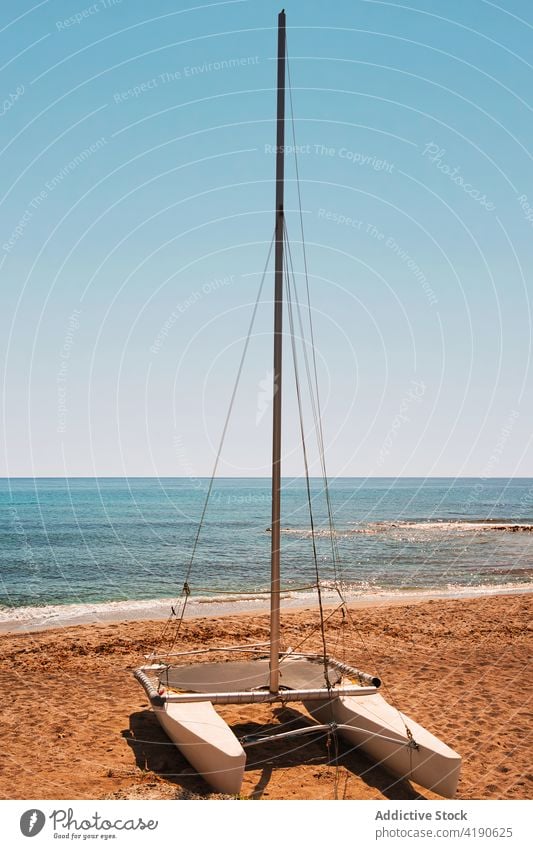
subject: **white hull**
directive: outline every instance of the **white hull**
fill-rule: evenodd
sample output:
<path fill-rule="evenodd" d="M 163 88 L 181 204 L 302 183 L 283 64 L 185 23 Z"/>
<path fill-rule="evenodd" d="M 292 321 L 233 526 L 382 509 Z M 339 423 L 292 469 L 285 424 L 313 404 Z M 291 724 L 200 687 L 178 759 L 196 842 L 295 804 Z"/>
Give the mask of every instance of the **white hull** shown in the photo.
<path fill-rule="evenodd" d="M 318 703 L 308 702 L 305 706 L 314 718 L 324 723 L 336 722 L 344 727 L 338 731 L 349 744 L 360 749 L 372 760 L 396 777 L 410 780 L 445 797 L 451 798 L 455 795 L 461 766 L 461 757 L 431 733 L 387 703 L 381 695 L 377 693 L 360 697 L 341 697 Z M 416 746 L 410 746 L 405 726 L 409 728 Z"/>
<path fill-rule="evenodd" d="M 219 792 L 236 796 L 240 791 L 247 757 L 241 743 L 213 706 L 213 701 L 230 704 L 250 704 L 258 700 L 299 700 L 323 729 L 334 724 L 342 737 L 352 746 L 364 752 L 370 759 L 396 777 L 410 780 L 445 797 L 454 797 L 462 764 L 460 756 L 431 733 L 389 704 L 374 687 L 355 685 L 354 681 L 339 674 L 337 661 L 330 661 L 329 680 L 336 695 L 329 699 L 326 687 L 317 687 L 324 670 L 316 661 L 296 656 L 284 661 L 282 670 L 285 689 L 274 695 L 265 690 L 265 682 L 268 676 L 268 659 L 185 666 L 165 667 L 166 688 L 161 690 L 142 670 L 136 670 L 135 676 L 146 692 L 161 725 L 172 741 L 201 776 Z M 261 739 L 246 738 L 245 746 L 260 744 Z M 278 735 L 282 737 L 305 733 L 301 729 Z M 347 683 L 351 685 L 348 694 L 341 694 Z"/>
<path fill-rule="evenodd" d="M 190 704 L 167 703 L 154 709 L 159 722 L 169 737 L 188 761 L 207 782 L 218 792 L 234 796 L 240 792 L 246 760 L 246 755 L 240 743 L 224 720 L 218 715 L 211 702 L 197 702 Z"/>

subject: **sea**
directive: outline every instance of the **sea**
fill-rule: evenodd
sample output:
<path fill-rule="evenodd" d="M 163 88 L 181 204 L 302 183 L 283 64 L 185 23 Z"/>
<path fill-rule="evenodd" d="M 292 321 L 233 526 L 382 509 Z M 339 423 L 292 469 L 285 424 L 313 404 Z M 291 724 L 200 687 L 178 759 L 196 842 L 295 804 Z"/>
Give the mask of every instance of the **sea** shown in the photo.
<path fill-rule="evenodd" d="M 198 530 L 209 486 L 208 479 L 164 478 L 14 478 L 0 480 L 0 628 L 4 630 L 166 616 L 187 582 L 189 615 L 268 609 L 271 505 L 269 479 L 215 478 L 199 534 Z M 474 596 L 487 593 L 524 592 L 533 589 L 533 479 L 481 478 L 341 478 L 330 481 L 329 492 L 338 558 L 333 557 L 324 485 L 320 479 L 310 480 L 316 562 L 314 558 L 308 495 L 304 479 L 283 480 L 282 503 L 282 602 L 284 606 L 312 605 L 316 600 L 317 570 L 325 601 L 338 599 L 336 585 L 348 601 Z"/>

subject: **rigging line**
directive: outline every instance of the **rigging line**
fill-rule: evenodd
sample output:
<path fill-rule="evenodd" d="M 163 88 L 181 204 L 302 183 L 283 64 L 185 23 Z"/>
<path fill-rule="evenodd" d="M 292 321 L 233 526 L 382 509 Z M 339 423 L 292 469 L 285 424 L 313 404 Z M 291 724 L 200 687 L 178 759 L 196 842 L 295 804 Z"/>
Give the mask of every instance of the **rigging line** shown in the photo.
<path fill-rule="evenodd" d="M 195 591 L 202 591 L 214 594 L 241 596 L 269 595 L 271 593 L 271 589 L 250 591 L 236 590 L 216 590 L 204 587 L 199 587 L 195 585 Z M 280 592 L 289 594 L 293 592 L 307 590 L 316 588 L 316 583 L 305 585 L 306 586 L 288 587 L 280 587 Z"/>
<path fill-rule="evenodd" d="M 324 675 L 328 691 L 331 687 L 328 675 L 328 666 L 326 658 L 327 650 L 324 626 L 324 616 L 316 542 L 313 511 L 309 475 L 309 467 L 303 418 L 303 412 L 297 355 L 291 287 L 287 258 L 285 256 L 286 270 L 286 287 L 292 354 L 299 416 L 300 431 L 303 455 L 311 531 L 313 558 L 315 569 L 320 620 L 320 626 L 324 658 Z M 286 236 L 286 228 L 284 224 L 284 240 L 287 246 L 288 242 Z"/>
<path fill-rule="evenodd" d="M 287 656 L 290 657 L 290 654 L 297 654 L 299 650 L 313 635 L 316 632 L 320 629 L 321 625 L 319 624 L 303 637 L 301 641 L 294 646 L 291 651 Z M 338 605 L 324 620 L 324 625 L 340 610 L 342 609 L 343 605 Z"/>
<path fill-rule="evenodd" d="M 176 605 L 181 601 L 182 606 L 172 644 L 174 645 L 178 635 L 184 615 L 190 593 L 188 582 L 191 572 L 213 485 L 236 396 L 258 309 L 275 239 L 275 231 L 274 231 L 263 270 L 242 353 L 236 378 L 234 384 L 225 421 L 220 440 L 201 515 L 183 585 L 182 595 L 176 601 Z M 175 615 L 173 610 L 165 625 L 161 638 L 161 643 L 169 626 Z"/>
<path fill-rule="evenodd" d="M 291 121 L 297 190 L 298 194 L 299 215 L 303 257 L 306 283 L 310 336 L 313 358 L 316 399 L 316 411 L 308 361 L 305 345 L 303 347 L 314 419 L 325 493 L 328 516 L 332 554 L 332 559 L 335 581 L 338 582 L 337 567 L 340 562 L 340 555 L 336 538 L 325 458 L 324 441 L 318 380 L 318 375 L 310 299 L 309 280 L 305 242 L 299 173 L 297 152 L 290 66 L 287 42 L 286 43 L 285 55 L 287 68 L 287 76 L 290 106 Z M 297 306 L 300 324 L 303 338 L 305 338 L 298 297 Z M 290 255 L 290 244 L 287 237 L 287 247 Z M 296 282 L 294 278 L 294 287 L 297 292 Z"/>
<path fill-rule="evenodd" d="M 309 363 L 306 344 L 305 333 L 302 320 L 299 301 L 295 274 L 291 248 L 287 229 L 285 225 L 285 236 L 287 248 L 288 261 L 290 265 L 290 269 L 293 282 L 293 287 L 295 295 L 296 311 L 298 316 L 302 343 L 302 349 L 308 383 L 309 394 L 315 429 L 318 442 L 318 419 L 317 408 L 315 400 L 315 393 L 311 379 Z"/>
<path fill-rule="evenodd" d="M 315 401 L 315 394 L 311 379 L 309 363 L 306 344 L 305 334 L 301 314 L 294 269 L 294 264 L 292 258 L 292 253 L 287 228 L 285 223 L 285 238 L 287 249 L 288 260 L 293 281 L 293 286 L 295 297 L 296 308 L 298 317 L 302 342 L 302 348 L 308 382 L 308 386 L 313 419 L 318 442 L 318 420 L 317 407 Z"/>
<path fill-rule="evenodd" d="M 328 517 L 329 534 L 332 553 L 332 561 L 335 583 L 338 583 L 339 577 L 336 564 L 340 564 L 340 558 L 329 493 L 329 489 L 325 463 L 325 456 L 323 440 L 321 433 L 321 425 L 320 412 L 315 400 L 315 396 L 318 391 L 316 370 L 315 374 L 315 389 L 313 384 L 305 340 L 305 333 L 298 295 L 291 249 L 287 234 L 287 251 L 291 268 L 296 296 L 296 307 L 302 339 L 302 346 L 314 423 L 321 466 Z M 312 341 L 312 349 L 314 354 L 314 340 Z"/>
<path fill-rule="evenodd" d="M 324 441 L 316 360 L 316 352 L 312 320 L 309 287 L 307 281 L 307 309 L 310 327 L 310 340 L 313 360 L 314 382 L 314 389 L 306 350 L 304 347 L 304 354 L 310 394 L 313 398 L 314 413 L 318 447 L 327 508 L 330 539 L 335 580 L 338 580 L 337 566 L 341 562 L 336 537 L 329 486 L 329 482 L 326 467 Z M 305 337 L 300 303 L 298 295 L 296 301 L 299 321 L 302 337 Z M 292 253 L 290 259 L 292 267 Z M 295 289 L 297 292 L 297 286 L 295 281 Z"/>
<path fill-rule="evenodd" d="M 355 623 L 339 585 L 337 574 L 337 563 L 341 564 L 336 536 L 326 467 L 318 375 L 311 306 L 309 279 L 303 219 L 295 127 L 289 57 L 286 45 L 286 58 L 290 114 L 294 156 L 296 181 L 298 200 L 300 229 L 305 280 L 306 284 L 307 305 L 313 366 L 317 412 L 315 425 L 317 429 L 317 439 L 324 484 L 330 531 L 333 564 L 336 590 L 345 608 L 350 623 L 355 630 L 373 663 L 375 662 L 371 653 L 365 643 L 362 633 Z M 292 268 L 292 258 L 288 236 L 286 237 L 287 250 Z M 299 313 L 303 336 L 303 329 L 299 307 L 299 302 L 297 297 L 297 308 Z M 392 697 L 393 706 L 400 712 Z M 304 355 L 307 361 L 306 351 L 304 347 Z M 384 687 L 388 693 L 388 688 Z"/>
<path fill-rule="evenodd" d="M 316 350 L 312 315 L 307 257 L 303 219 L 296 139 L 289 58 L 287 53 L 286 57 L 291 125 L 292 133 L 299 212 L 299 218 L 307 302 L 307 309 L 313 365 L 314 385 L 314 392 L 310 389 L 310 397 L 316 396 L 316 404 L 315 425 L 317 432 L 317 440 L 324 484 L 330 532 L 332 559 L 336 590 L 346 611 L 349 621 L 354 628 L 366 650 L 374 663 L 372 656 L 365 644 L 362 633 L 356 626 L 338 582 L 337 564 L 342 565 L 335 530 L 325 458 L 324 441 L 316 356 Z M 310 371 L 308 364 L 307 351 L 303 345 L 309 385 L 311 384 Z M 297 306 L 302 337 L 304 336 L 303 325 L 298 297 Z M 289 240 L 287 236 L 287 250 L 292 268 L 292 257 Z"/>
<path fill-rule="evenodd" d="M 362 631 L 357 624 L 339 587 L 335 585 L 335 589 L 341 600 L 341 604 L 338 609 L 342 609 L 350 625 L 357 635 L 369 659 L 371 664 L 382 681 L 381 687 L 386 694 L 393 707 L 396 709 L 406 730 L 410 733 L 397 704 L 394 696 L 388 687 L 384 678 L 380 673 L 379 665 L 372 651 L 366 642 Z"/>
<path fill-rule="evenodd" d="M 348 620 L 357 634 L 370 660 L 373 667 L 381 680 L 381 686 L 392 706 L 397 711 L 401 721 L 405 728 L 409 739 L 414 738 L 400 710 L 394 695 L 389 688 L 380 672 L 379 666 L 370 648 L 366 643 L 362 632 L 356 623 L 345 601 L 344 606 Z M 342 596 L 337 588 L 337 593 Z"/>
<path fill-rule="evenodd" d="M 292 95 L 292 89 L 288 51 L 286 46 L 286 59 L 291 122 L 297 192 L 298 196 L 299 216 L 303 260 L 307 297 L 307 304 L 310 332 L 310 339 L 312 351 L 319 426 L 317 437 L 321 462 L 331 535 L 332 552 L 334 572 L 336 577 L 337 563 L 341 566 L 338 547 L 334 539 L 335 530 L 325 458 L 322 418 L 314 337 L 310 297 L 309 278 L 303 219 L 300 182 Z"/>
<path fill-rule="evenodd" d="M 396 701 L 395 697 L 389 688 L 384 678 L 380 673 L 379 665 L 372 651 L 366 642 L 362 631 L 358 626 L 351 612 L 339 586 L 335 584 L 335 589 L 341 600 L 341 604 L 339 607 L 343 609 L 350 625 L 357 635 L 372 665 L 381 679 L 382 683 L 382 688 L 391 704 L 394 709 L 398 712 L 400 719 L 406 730 L 408 737 L 411 739 L 413 735 L 405 721 Z"/>
<path fill-rule="evenodd" d="M 306 478 L 308 486 L 308 496 L 310 516 L 312 528 L 311 529 L 313 544 L 313 548 L 315 555 L 315 565 L 317 577 L 317 582 L 320 584 L 318 564 L 316 556 L 315 534 L 314 530 L 312 508 L 312 499 L 310 491 L 308 479 L 307 458 L 303 427 L 301 406 L 299 397 L 300 418 L 302 433 L 302 441 L 306 466 Z M 305 344 L 305 340 L 298 300 L 296 296 L 297 309 L 302 333 L 302 345 L 308 380 L 308 385 L 315 426 L 315 432 L 318 433 L 316 408 L 314 402 L 313 386 L 311 380 L 308 359 Z M 297 392 L 299 392 L 299 380 L 297 366 L 296 348 L 292 307 L 292 300 L 290 286 L 290 276 L 287 268 L 287 279 L 289 282 L 288 297 L 288 301 L 290 308 L 291 332 L 291 337 L 293 345 L 293 357 L 295 361 L 295 372 L 297 384 Z M 287 252 L 291 265 L 293 283 L 293 287 L 296 293 L 296 285 L 289 240 L 286 225 L 285 232 Z M 334 585 L 337 592 L 341 597 L 341 602 L 345 603 L 339 591 L 336 570 Z M 321 610 L 321 596 L 319 593 L 319 606 Z M 330 538 L 332 535 L 331 526 L 330 528 Z M 323 653 L 326 654 L 325 648 Z"/>

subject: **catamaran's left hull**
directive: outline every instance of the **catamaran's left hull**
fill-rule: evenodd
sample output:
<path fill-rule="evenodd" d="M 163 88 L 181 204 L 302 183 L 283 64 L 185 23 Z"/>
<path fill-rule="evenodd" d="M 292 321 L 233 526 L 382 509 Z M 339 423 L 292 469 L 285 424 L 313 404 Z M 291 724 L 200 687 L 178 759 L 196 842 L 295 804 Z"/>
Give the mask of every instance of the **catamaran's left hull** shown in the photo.
<path fill-rule="evenodd" d="M 210 702 L 196 702 L 187 704 L 167 703 L 154 709 L 159 722 L 169 737 L 188 761 L 196 770 L 217 792 L 234 796 L 240 792 L 246 761 L 246 755 L 240 743 L 231 730 Z"/>

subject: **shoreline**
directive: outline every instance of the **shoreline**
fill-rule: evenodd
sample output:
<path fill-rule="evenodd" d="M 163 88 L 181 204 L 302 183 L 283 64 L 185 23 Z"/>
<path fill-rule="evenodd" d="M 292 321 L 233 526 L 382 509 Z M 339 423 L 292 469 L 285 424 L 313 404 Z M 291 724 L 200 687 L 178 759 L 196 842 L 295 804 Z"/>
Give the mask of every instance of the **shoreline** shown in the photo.
<path fill-rule="evenodd" d="M 3 699 L 0 743 L 7 757 L 0 783 L 0 798 L 54 799 L 183 798 L 183 792 L 209 798 L 209 789 L 163 733 L 145 695 L 130 673 L 161 640 L 161 621 L 132 621 L 76 626 L 0 636 L 4 660 L 0 686 Z M 357 606 L 357 617 L 334 616 L 327 621 L 332 653 L 382 678 L 386 698 L 461 754 L 464 761 L 457 799 L 529 799 L 533 791 L 530 750 L 524 735 L 530 723 L 527 704 L 532 685 L 528 660 L 531 648 L 533 597 L 530 593 Z M 434 799 L 439 797 L 406 781 L 398 782 L 358 752 L 340 744 L 338 762 L 332 763 L 324 740 L 312 738 L 305 745 L 289 746 L 275 741 L 250 750 L 241 799 L 332 799 L 338 792 L 345 799 Z M 235 615 L 185 620 L 179 637 L 188 650 L 268 640 L 268 614 Z M 238 735 L 250 733 L 260 726 L 274 728 L 308 721 L 299 709 L 265 705 L 231 705 L 219 711 Z M 320 649 L 316 610 L 287 610 L 282 617 L 282 644 L 297 647 L 304 636 L 309 650 Z M 30 758 L 38 734 L 40 757 Z"/>
<path fill-rule="evenodd" d="M 34 633 L 47 630 L 70 628 L 77 625 L 102 624 L 115 624 L 124 622 L 163 621 L 169 617 L 170 607 L 176 604 L 176 598 L 119 601 L 12 608 L 6 617 L 7 608 L 0 608 L 0 636 L 11 634 Z M 411 604 L 437 600 L 457 600 L 509 595 L 513 596 L 533 593 L 533 583 L 509 586 L 465 588 L 378 591 L 358 594 L 346 593 L 345 600 L 350 608 Z M 269 611 L 268 597 L 251 599 L 229 592 L 223 597 L 192 597 L 188 604 L 187 620 L 211 618 L 216 617 L 261 615 Z M 282 598 L 282 613 L 301 610 L 316 604 L 316 594 L 294 596 L 288 591 Z M 338 603 L 337 593 L 322 590 L 323 605 L 330 609 Z"/>

